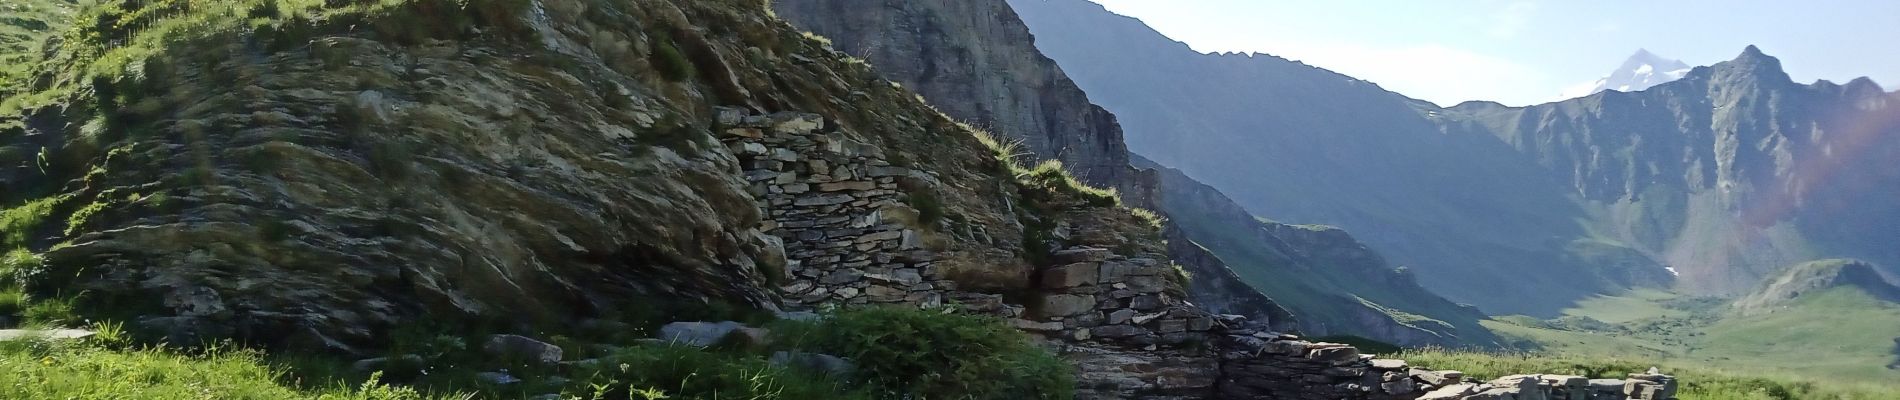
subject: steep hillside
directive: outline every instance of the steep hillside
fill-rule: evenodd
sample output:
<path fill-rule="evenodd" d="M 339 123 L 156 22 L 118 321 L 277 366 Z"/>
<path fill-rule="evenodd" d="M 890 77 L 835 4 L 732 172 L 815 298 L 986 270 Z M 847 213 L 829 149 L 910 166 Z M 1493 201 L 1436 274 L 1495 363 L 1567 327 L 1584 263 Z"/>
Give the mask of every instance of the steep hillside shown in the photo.
<path fill-rule="evenodd" d="M 1103 215 L 1075 213 L 1047 191 L 1082 191 L 1058 171 L 1029 174 L 967 130 L 869 68 L 788 27 L 752 1 L 483 1 L 417 2 L 338 3 L 234 2 L 231 9 L 123 2 L 90 8 L 82 18 L 137 20 L 86 25 L 67 33 L 28 87 L 9 86 L 9 105 L 26 107 L 0 118 L 5 247 L 30 299 L 71 303 L 84 316 L 121 320 L 133 331 L 184 344 L 219 338 L 299 349 L 349 351 L 388 345 L 379 339 L 392 329 L 424 323 L 512 331 L 566 330 L 586 321 L 656 322 L 673 314 L 717 319 L 706 310 L 776 310 L 783 304 L 952 301 L 938 296 L 957 280 L 982 299 L 1034 300 L 1039 265 L 1055 250 L 1090 242 L 1151 262 L 1162 249 L 1158 232 L 1093 191 L 1076 192 Z M 861 268 L 915 288 L 893 293 L 865 282 Z M 1052 230 L 1084 228 L 1089 234 L 1055 238 Z"/>
<path fill-rule="evenodd" d="M 841 50 L 868 59 L 889 79 L 924 92 L 926 99 L 948 115 L 990 127 L 989 131 L 1027 146 L 1031 156 L 1061 161 L 1086 179 L 1092 169 L 1105 186 L 1122 188 L 1123 199 L 1138 207 L 1157 208 L 1155 173 L 1135 172 L 1124 149 L 1121 128 L 1112 115 L 1093 104 L 1054 63 L 1037 50 L 1026 28 L 1003 0 L 944 2 L 891 1 L 878 4 L 842 1 L 790 0 L 773 3 L 779 15 L 796 25 L 828 38 Z M 1193 275 L 1189 292 L 1193 302 L 1213 312 L 1242 315 L 1280 329 L 1293 329 L 1295 321 L 1287 311 L 1243 282 L 1221 261 L 1182 233 L 1178 226 L 1172 226 L 1165 232 L 1174 259 Z M 1089 141 L 1092 145 L 1077 147 L 1054 144 Z M 1037 77 L 1032 85 L 1022 85 L 1023 76 Z M 1108 168 L 1105 163 L 1121 163 L 1120 168 Z M 999 119 L 1003 115 L 1028 118 Z M 1123 151 L 1111 155 L 1103 151 Z"/>
<path fill-rule="evenodd" d="M 1112 188 L 1130 180 L 1126 147 L 1121 128 L 1112 114 L 1093 104 L 1053 61 L 1039 53 L 1030 34 L 1006 2 L 995 0 L 965 1 L 886 1 L 786 0 L 772 3 L 777 14 L 794 24 L 829 39 L 836 49 L 866 59 L 889 77 L 924 96 L 935 107 L 974 126 L 1021 142 L 1025 150 L 1040 158 L 1060 160 L 1086 182 Z"/>
<path fill-rule="evenodd" d="M 1900 303 L 1900 289 L 1876 273 L 1875 267 L 1867 263 L 1851 260 L 1824 260 L 1800 264 L 1789 268 L 1777 277 L 1767 280 L 1754 291 L 1736 300 L 1733 305 L 1737 312 L 1750 315 L 1770 313 L 1787 308 L 1807 297 L 1839 289 L 1858 291 L 1873 300 Z"/>
<path fill-rule="evenodd" d="M 1131 18 L 1115 15 L 1087 0 L 1014 0 L 1010 2 L 1029 24 L 1039 46 L 1100 104 L 1117 114 L 1127 128 L 1129 149 L 1221 190 L 1254 214 L 1279 220 L 1340 226 L 1398 264 L 1413 269 L 1422 284 L 1457 301 L 1475 304 L 1489 312 L 1551 314 L 1588 294 L 1634 286 L 1667 284 L 1668 275 L 1652 262 L 1599 271 L 1597 259 L 1633 252 L 1612 241 L 1577 241 L 1588 234 L 1573 221 L 1585 212 L 1566 197 L 1562 184 L 1537 170 L 1533 159 L 1482 133 L 1444 134 L 1420 110 L 1431 106 L 1387 91 L 1371 83 L 1272 56 L 1198 53 Z"/>
<path fill-rule="evenodd" d="M 1900 94 L 1887 93 L 1865 77 L 1840 86 L 1826 81 L 1804 86 L 1790 81 L 1778 60 L 1751 46 L 1734 60 L 1693 69 L 1683 79 L 1634 93 L 1607 92 L 1580 99 L 1523 108 L 1508 108 L 1486 103 L 1466 103 L 1438 113 L 1435 117 L 1452 134 L 1475 132 L 1494 136 L 1532 158 L 1589 211 L 1586 224 L 1593 236 L 1630 246 L 1680 272 L 1682 287 L 1699 294 L 1738 295 L 1784 266 L 1818 258 L 1849 257 L 1890 265 L 1900 261 L 1900 251 L 1879 237 L 1891 237 L 1900 218 L 1900 203 L 1871 200 L 1900 198 L 1900 174 L 1888 168 L 1871 168 L 1900 158 Z"/>
<path fill-rule="evenodd" d="M 1320 226 L 1294 226 L 1260 219 L 1247 213 L 1219 191 L 1186 177 L 1179 171 L 1157 165 L 1138 157 L 1136 166 L 1161 170 L 1161 209 L 1175 227 L 1229 265 L 1247 283 L 1274 297 L 1278 302 L 1293 311 L 1303 332 L 1314 335 L 1347 334 L 1376 338 L 1403 345 L 1492 346 L 1498 341 L 1477 322 L 1484 317 L 1477 310 L 1450 302 L 1418 286 L 1411 270 L 1394 270 L 1383 258 L 1340 229 Z"/>

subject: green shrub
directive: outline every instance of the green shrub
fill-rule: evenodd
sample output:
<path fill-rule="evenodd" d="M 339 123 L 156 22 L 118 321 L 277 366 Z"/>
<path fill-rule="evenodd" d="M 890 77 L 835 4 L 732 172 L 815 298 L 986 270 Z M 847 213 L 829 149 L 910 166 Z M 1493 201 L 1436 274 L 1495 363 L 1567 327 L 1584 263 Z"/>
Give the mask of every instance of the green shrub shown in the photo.
<path fill-rule="evenodd" d="M 918 211 L 918 222 L 925 226 L 934 227 L 939 226 L 945 216 L 946 210 L 942 200 L 933 193 L 923 192 L 907 194 L 904 199 L 907 204 Z"/>
<path fill-rule="evenodd" d="M 1073 397 L 1073 372 L 1071 367 L 1047 350 L 1037 347 L 1027 335 L 1004 324 L 995 318 L 902 307 L 879 307 L 842 311 L 818 323 L 786 322 L 776 327 L 782 347 L 846 357 L 856 363 L 859 379 L 876 386 L 885 398 L 1013 399 L 1065 399 Z"/>
<path fill-rule="evenodd" d="M 631 347 L 603 359 L 591 369 L 583 371 L 578 375 L 589 376 L 566 393 L 568 397 L 594 400 L 645 399 L 778 399 L 847 400 L 872 398 L 866 392 L 851 390 L 832 380 L 770 365 L 765 360 L 753 355 L 706 351 L 690 347 L 665 345 Z"/>
<path fill-rule="evenodd" d="M 63 198 L 56 196 L 52 196 L 30 201 L 15 207 L 0 212 L 0 248 L 15 248 L 24 247 L 29 244 L 34 234 L 51 214 Z"/>
<path fill-rule="evenodd" d="M 17 248 L 0 255 L 0 287 L 6 287 L 19 284 L 18 280 L 21 274 L 31 274 L 43 265 L 42 257 L 23 248 Z"/>
<path fill-rule="evenodd" d="M 670 37 L 662 36 L 656 36 L 651 47 L 649 59 L 660 75 L 670 81 L 682 82 L 692 78 L 695 66 L 677 46 Z"/>
<path fill-rule="evenodd" d="M 73 302 L 69 299 L 46 299 L 38 301 L 32 301 L 21 311 L 21 315 L 27 324 L 50 326 L 63 326 L 75 324 L 80 320 L 73 307 Z"/>
<path fill-rule="evenodd" d="M 95 201 L 84 206 L 76 210 L 68 216 L 67 226 L 63 234 L 70 236 L 76 233 L 94 216 L 103 211 L 110 206 L 110 201 Z"/>
<path fill-rule="evenodd" d="M 27 305 L 27 299 L 24 293 L 17 289 L 8 289 L 6 290 L 0 290 L 0 319 L 5 319 L 11 322 L 17 322 L 17 318 Z"/>

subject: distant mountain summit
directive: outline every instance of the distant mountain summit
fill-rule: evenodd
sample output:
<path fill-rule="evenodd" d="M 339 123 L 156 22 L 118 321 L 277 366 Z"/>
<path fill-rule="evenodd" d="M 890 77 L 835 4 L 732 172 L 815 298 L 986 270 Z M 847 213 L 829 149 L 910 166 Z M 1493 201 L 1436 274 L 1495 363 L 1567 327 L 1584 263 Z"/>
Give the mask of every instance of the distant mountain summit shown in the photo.
<path fill-rule="evenodd" d="M 1565 93 L 1563 98 L 1573 98 L 1586 96 L 1607 90 L 1626 92 L 1642 91 L 1654 86 L 1680 79 L 1687 75 L 1693 67 L 1679 60 L 1662 57 L 1640 48 L 1636 53 L 1632 55 L 1619 67 L 1610 74 L 1596 81 L 1594 86 L 1584 90 L 1578 90 Z"/>

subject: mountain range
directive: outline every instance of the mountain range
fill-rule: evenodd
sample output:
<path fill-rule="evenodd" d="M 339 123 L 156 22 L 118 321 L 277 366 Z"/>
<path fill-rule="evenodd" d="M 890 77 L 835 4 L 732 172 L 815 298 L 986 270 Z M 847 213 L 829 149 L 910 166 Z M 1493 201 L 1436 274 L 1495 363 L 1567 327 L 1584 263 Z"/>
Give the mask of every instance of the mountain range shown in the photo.
<path fill-rule="evenodd" d="M 1495 314 L 1553 315 L 1582 298 L 1640 287 L 1679 289 L 1689 293 L 1730 296 L 1744 292 L 1783 267 L 1814 259 L 1847 257 L 1900 266 L 1900 255 L 1881 238 L 1895 237 L 1900 205 L 1889 202 L 1900 185 L 1891 169 L 1869 167 L 1900 158 L 1899 97 L 1864 78 L 1845 83 L 1793 83 L 1774 58 L 1751 46 L 1734 60 L 1689 70 L 1681 79 L 1632 93 L 1609 91 L 1556 103 L 1517 108 L 1477 101 L 1444 108 L 1406 97 L 1365 81 L 1268 55 L 1202 54 L 1131 19 L 1082 0 L 1012 0 L 1044 51 L 1101 105 L 1117 114 L 1126 129 L 1130 150 L 1224 191 L 1251 212 L 1278 220 L 1335 225 L 1353 232 L 1396 264 L 1410 267 L 1428 289 Z"/>

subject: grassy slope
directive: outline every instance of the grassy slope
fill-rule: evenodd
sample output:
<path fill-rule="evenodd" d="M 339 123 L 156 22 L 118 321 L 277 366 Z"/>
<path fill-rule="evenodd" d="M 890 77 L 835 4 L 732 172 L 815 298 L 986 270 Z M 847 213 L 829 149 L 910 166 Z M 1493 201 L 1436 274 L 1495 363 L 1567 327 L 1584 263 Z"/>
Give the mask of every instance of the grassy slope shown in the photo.
<path fill-rule="evenodd" d="M 415 400 L 430 398 L 412 390 L 372 384 L 355 387 L 328 385 L 312 388 L 300 388 L 288 383 L 284 368 L 268 364 L 257 353 L 220 351 L 190 355 L 162 349 L 114 350 L 85 344 L 16 341 L 0 343 L 0 372 L 0 398 L 13 399 L 183 399 L 206 398 L 234 399 Z M 446 399 L 460 396 L 441 396 Z"/>
<path fill-rule="evenodd" d="M 1459 370 L 1479 379 L 1488 379 L 1531 371 L 1588 376 L 1594 378 L 1624 378 L 1630 373 L 1643 371 L 1652 366 L 1659 366 L 1667 373 L 1677 376 L 1683 385 L 1679 394 L 1681 400 L 1878 400 L 1900 398 L 1900 387 L 1887 386 L 1866 382 L 1853 383 L 1821 382 L 1776 375 L 1739 375 L 1730 371 L 1718 370 L 1694 363 L 1674 362 L 1657 365 L 1646 359 L 1599 355 L 1552 355 L 1492 354 L 1419 350 L 1399 355 L 1414 365 L 1428 368 Z"/>
<path fill-rule="evenodd" d="M 1614 324 L 1631 322 L 1645 319 L 1687 316 L 1687 312 L 1667 308 L 1658 302 L 1676 298 L 1676 295 L 1653 289 L 1639 289 L 1616 295 L 1598 295 L 1578 301 L 1576 305 L 1562 311 L 1566 315 L 1587 317 Z"/>
<path fill-rule="evenodd" d="M 1699 359 L 1709 359 L 1724 364 L 1756 365 L 1852 379 L 1900 381 L 1900 371 L 1883 368 L 1894 361 L 1894 338 L 1900 335 L 1900 305 L 1879 301 L 1858 290 L 1838 288 L 1805 296 L 1789 309 L 1762 315 L 1727 318 L 1703 329 L 1704 334 L 1691 354 Z"/>
<path fill-rule="evenodd" d="M 1528 342 L 1551 354 L 1625 357 L 1674 364 L 1713 366 L 1729 372 L 1768 376 L 1791 375 L 1831 382 L 1900 382 L 1900 372 L 1885 367 L 1895 361 L 1894 338 L 1900 335 L 1900 305 L 1879 301 L 1853 288 L 1838 288 L 1805 296 L 1785 310 L 1762 315 L 1736 316 L 1716 302 L 1699 302 L 1660 291 L 1640 291 L 1588 299 L 1565 311 L 1572 316 L 1585 316 L 1617 324 L 1619 330 L 1590 332 L 1551 326 L 1522 318 L 1499 318 L 1484 325 L 1514 342 Z"/>

